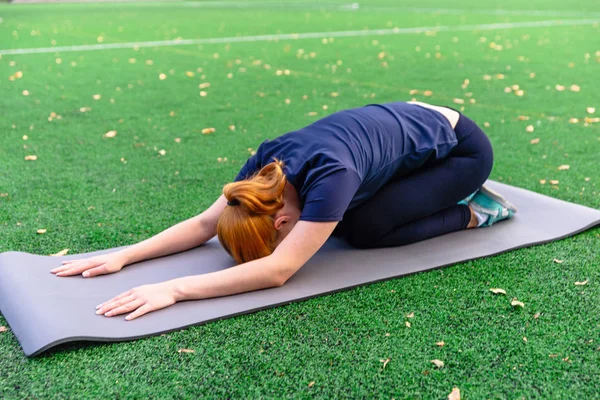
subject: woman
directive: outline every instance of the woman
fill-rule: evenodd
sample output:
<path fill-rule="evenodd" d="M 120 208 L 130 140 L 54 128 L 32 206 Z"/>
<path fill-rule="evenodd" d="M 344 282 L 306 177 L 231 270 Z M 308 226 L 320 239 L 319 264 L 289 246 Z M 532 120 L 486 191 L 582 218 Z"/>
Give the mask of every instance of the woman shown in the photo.
<path fill-rule="evenodd" d="M 501 196 L 482 186 L 492 170 L 493 157 L 491 145 L 487 137 L 474 122 L 453 109 L 415 102 L 405 103 L 397 102 L 340 111 L 301 129 L 263 143 L 240 171 L 234 183 L 227 184 L 218 200 L 205 212 L 178 224 L 149 239 L 115 253 L 65 262 L 50 272 L 62 277 L 81 273 L 86 277 L 117 272 L 129 264 L 186 250 L 201 245 L 217 234 L 222 245 L 240 265 L 217 272 L 180 278 L 157 284 L 137 287 L 97 306 L 97 314 L 111 316 L 127 313 L 127 321 L 171 305 L 178 301 L 217 297 L 282 285 L 313 256 L 332 234 L 343 236 L 355 247 L 368 248 L 402 245 L 463 229 L 489 225 L 512 216 L 516 209 Z"/>

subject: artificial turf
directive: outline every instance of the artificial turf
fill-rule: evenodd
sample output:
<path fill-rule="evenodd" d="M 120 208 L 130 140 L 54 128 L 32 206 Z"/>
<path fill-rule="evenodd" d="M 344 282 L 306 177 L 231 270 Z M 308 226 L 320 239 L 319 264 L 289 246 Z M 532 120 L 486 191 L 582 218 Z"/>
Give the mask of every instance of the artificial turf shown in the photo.
<path fill-rule="evenodd" d="M 262 140 L 301 127 L 332 112 L 369 103 L 415 99 L 458 107 L 484 127 L 495 148 L 495 166 L 490 178 L 565 200 L 599 209 L 600 124 L 594 120 L 600 113 L 597 93 L 600 64 L 600 28 L 593 25 L 431 32 L 418 34 L 290 40 L 1 56 L 0 61 L 0 250 L 49 254 L 67 248 L 74 254 L 135 243 L 207 208 Z M 68 344 L 32 360 L 25 357 L 10 329 L 0 333 L 0 398 L 312 398 L 444 398 L 457 386 L 464 398 L 600 398 L 600 230 L 594 229 L 565 240 L 354 289 L 290 305 L 123 344 Z M 383 0 L 364 3 L 354 11 L 336 7 L 349 2 L 233 3 L 202 7 L 195 3 L 0 5 L 0 49 L 9 49 L 143 41 L 425 26 L 448 26 L 600 17 L 600 5 L 590 1 L 507 1 L 499 2 L 423 0 L 419 4 Z M 526 304 L 523 309 L 510 307 L 513 296 Z M 491 294 L 491 287 L 505 288 L 507 296 Z M 444 368 L 435 369 L 432 359 L 444 360 Z M 110 130 L 118 131 L 114 138 L 102 137 Z"/>

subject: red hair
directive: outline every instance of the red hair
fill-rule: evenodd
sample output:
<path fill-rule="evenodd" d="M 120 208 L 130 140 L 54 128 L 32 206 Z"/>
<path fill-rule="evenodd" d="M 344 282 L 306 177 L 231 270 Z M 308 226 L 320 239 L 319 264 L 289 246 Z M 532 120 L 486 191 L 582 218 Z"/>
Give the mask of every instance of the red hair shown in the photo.
<path fill-rule="evenodd" d="M 287 181 L 283 171 L 283 162 L 277 160 L 265 166 L 256 174 L 248 179 L 224 185 L 223 193 L 229 202 L 236 205 L 228 205 L 221 214 L 217 226 L 217 233 L 220 243 L 236 262 L 243 263 L 267 256 L 274 252 L 277 236 L 277 231 L 274 226 L 273 215 L 283 207 L 283 192 Z"/>

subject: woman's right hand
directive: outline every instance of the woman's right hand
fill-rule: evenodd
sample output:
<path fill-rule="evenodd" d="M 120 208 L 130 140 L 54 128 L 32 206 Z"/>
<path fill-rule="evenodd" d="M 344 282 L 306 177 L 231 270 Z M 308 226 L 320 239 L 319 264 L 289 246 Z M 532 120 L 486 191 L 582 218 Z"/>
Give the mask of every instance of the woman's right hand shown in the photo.
<path fill-rule="evenodd" d="M 90 277 L 118 272 L 126 265 L 125 261 L 122 255 L 118 252 L 96 256 L 84 259 L 80 259 L 65 261 L 63 261 L 62 266 L 52 269 L 50 272 L 60 277 L 76 275 L 81 273 L 85 277 Z"/>

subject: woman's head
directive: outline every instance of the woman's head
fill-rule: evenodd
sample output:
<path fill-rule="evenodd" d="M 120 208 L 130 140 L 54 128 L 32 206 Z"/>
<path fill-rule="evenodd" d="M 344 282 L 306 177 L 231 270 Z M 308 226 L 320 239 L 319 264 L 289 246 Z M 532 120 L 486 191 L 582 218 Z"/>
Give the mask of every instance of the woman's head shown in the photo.
<path fill-rule="evenodd" d="M 228 205 L 221 214 L 217 226 L 217 232 L 219 240 L 228 253 L 239 263 L 247 262 L 270 255 L 278 244 L 289 232 L 298 219 L 300 214 L 298 205 L 291 201 L 287 205 L 283 198 L 292 197 L 284 194 L 287 181 L 282 168 L 284 164 L 280 161 L 276 161 L 267 165 L 251 178 L 225 185 L 223 192 L 228 201 Z"/>

